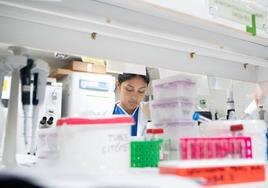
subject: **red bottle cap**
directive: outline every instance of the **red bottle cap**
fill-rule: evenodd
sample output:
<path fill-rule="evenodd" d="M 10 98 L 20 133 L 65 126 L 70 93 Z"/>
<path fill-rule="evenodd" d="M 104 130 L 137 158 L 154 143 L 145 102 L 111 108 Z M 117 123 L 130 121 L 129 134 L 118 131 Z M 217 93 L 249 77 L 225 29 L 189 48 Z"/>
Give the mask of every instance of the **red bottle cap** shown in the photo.
<path fill-rule="evenodd" d="M 163 134 L 164 130 L 161 128 L 154 129 L 150 128 L 152 129 L 147 129 L 147 133 L 156 134 Z"/>
<path fill-rule="evenodd" d="M 235 132 L 236 131 L 240 131 L 244 129 L 243 126 L 243 124 L 238 124 L 234 125 L 231 125 L 230 127 L 230 131 Z"/>

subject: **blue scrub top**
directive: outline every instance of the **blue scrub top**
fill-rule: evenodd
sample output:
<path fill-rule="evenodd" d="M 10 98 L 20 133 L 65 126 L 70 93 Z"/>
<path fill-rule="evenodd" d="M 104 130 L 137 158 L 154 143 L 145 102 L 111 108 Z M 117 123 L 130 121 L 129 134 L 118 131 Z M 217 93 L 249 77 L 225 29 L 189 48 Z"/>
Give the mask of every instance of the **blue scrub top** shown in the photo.
<path fill-rule="evenodd" d="M 131 126 L 131 136 L 137 136 L 137 127 L 138 119 L 139 107 L 137 107 L 132 115 L 132 117 L 135 121 L 135 124 Z M 115 103 L 114 111 L 113 109 L 113 114 L 124 114 L 129 115 L 118 103 L 116 105 Z"/>

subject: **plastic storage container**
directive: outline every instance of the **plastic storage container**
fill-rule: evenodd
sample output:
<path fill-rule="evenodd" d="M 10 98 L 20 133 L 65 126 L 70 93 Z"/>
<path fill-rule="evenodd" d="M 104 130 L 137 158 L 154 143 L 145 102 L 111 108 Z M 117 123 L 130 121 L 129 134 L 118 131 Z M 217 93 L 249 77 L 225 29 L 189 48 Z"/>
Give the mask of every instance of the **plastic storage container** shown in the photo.
<path fill-rule="evenodd" d="M 172 98 L 174 99 L 155 100 L 150 102 L 151 110 L 152 121 L 154 124 L 173 123 L 188 121 L 192 119 L 192 116 L 194 112 L 194 106 L 191 100 L 189 100 L 185 98 Z"/>
<path fill-rule="evenodd" d="M 164 139 L 168 139 L 170 138 L 177 139 L 187 137 L 198 137 L 199 135 L 199 128 L 194 121 L 187 121 L 178 123 L 170 124 L 159 124 L 158 126 L 162 127 L 164 130 Z"/>
<path fill-rule="evenodd" d="M 150 128 L 146 130 L 146 140 L 158 140 L 163 139 L 164 130 L 161 128 Z"/>
<path fill-rule="evenodd" d="M 131 127 L 134 123 L 134 120 L 129 116 L 114 116 L 110 118 L 94 119 L 72 118 L 64 118 L 57 121 L 59 145 L 59 161 L 60 165 L 68 167 L 85 169 L 89 172 L 94 173 L 121 173 L 126 171 L 130 166 L 130 139 Z"/>
<path fill-rule="evenodd" d="M 181 156 L 179 157 L 183 160 L 198 159 L 204 159 L 227 158 L 252 158 L 252 149 L 251 138 L 249 137 L 217 137 L 215 138 L 181 138 L 179 141 L 181 152 L 180 150 Z"/>
<path fill-rule="evenodd" d="M 204 186 L 213 185 L 232 184 L 239 183 L 252 182 L 265 181 L 265 169 L 266 165 L 265 161 L 261 160 L 236 159 L 224 159 L 226 160 L 218 159 L 214 159 L 210 160 L 206 160 L 170 161 L 166 161 L 160 162 L 159 166 L 159 170 L 160 174 L 170 174 L 182 176 L 194 179 L 202 180 Z"/>
<path fill-rule="evenodd" d="M 152 84 L 153 90 L 154 99 L 162 99 L 179 97 L 183 97 L 194 98 L 196 95 L 196 80 L 194 77 L 177 75 L 178 76 L 174 76 L 161 79 L 157 80 L 153 80 Z"/>
<path fill-rule="evenodd" d="M 198 137 L 199 135 L 199 128 L 194 121 L 190 121 L 188 122 L 184 122 L 172 124 L 167 124 L 157 125 L 164 129 L 163 141 L 162 148 L 163 156 L 163 160 L 176 160 L 181 159 L 181 153 L 179 141 L 180 138 L 191 137 Z"/>
<path fill-rule="evenodd" d="M 266 157 L 266 150 L 267 146 L 266 137 L 266 131 L 267 127 L 265 122 L 262 120 L 237 120 L 229 121 L 231 120 L 227 121 L 212 121 L 207 123 L 202 126 L 200 126 L 200 136 L 203 137 L 229 137 L 233 136 L 233 131 L 231 131 L 231 127 L 234 125 L 243 125 L 243 136 L 247 137 L 251 137 L 253 159 L 265 159 Z"/>
<path fill-rule="evenodd" d="M 54 125 L 53 127 L 47 128 L 42 128 L 38 129 L 37 134 L 38 135 L 37 140 L 37 161 L 38 165 L 47 165 L 45 166 L 51 165 L 55 165 L 56 161 L 54 160 L 57 158 L 58 154 L 58 134 L 57 129 Z"/>

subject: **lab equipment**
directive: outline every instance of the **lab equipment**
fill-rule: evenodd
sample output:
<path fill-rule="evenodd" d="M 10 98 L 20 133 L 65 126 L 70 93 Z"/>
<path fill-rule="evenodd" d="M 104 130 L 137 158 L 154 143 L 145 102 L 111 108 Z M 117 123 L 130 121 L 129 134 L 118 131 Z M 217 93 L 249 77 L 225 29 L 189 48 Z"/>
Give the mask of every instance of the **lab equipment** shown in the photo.
<path fill-rule="evenodd" d="M 231 90 L 227 90 L 227 103 L 226 101 L 227 109 L 227 114 L 226 118 L 227 120 L 232 119 L 230 120 L 237 119 L 236 115 L 235 114 L 235 104 L 233 96 L 233 91 Z"/>
<path fill-rule="evenodd" d="M 61 107 L 62 99 L 62 83 L 59 83 L 55 81 L 57 80 L 48 79 L 45 87 L 43 103 L 38 103 L 39 109 L 37 122 L 39 123 L 42 119 L 44 117 L 46 117 L 48 121 L 50 117 L 53 118 L 53 122 L 52 122 L 51 126 L 55 126 L 55 121 L 60 118 L 61 118 L 61 111 L 62 105 Z M 28 148 L 24 147 L 26 146 L 22 144 L 24 142 L 23 135 L 23 131 L 21 127 L 23 127 L 22 123 L 24 118 L 21 105 L 20 102 L 18 106 L 19 110 L 19 117 L 18 132 L 17 149 L 17 153 L 22 154 L 28 153 L 31 154 L 36 154 L 37 144 L 36 138 L 38 138 L 37 131 L 38 130 L 36 130 L 32 131 L 33 126 L 29 126 L 28 131 L 29 138 L 28 139 L 30 143 Z M 31 146 L 32 140 L 32 132 L 35 132 L 33 135 L 35 140 Z M 31 103 L 30 108 L 32 111 L 34 108 L 32 104 Z M 44 126 L 48 126 L 47 122 Z M 32 119 L 32 114 L 30 115 L 31 119 Z M 37 125 L 37 129 L 38 129 L 38 123 Z M 32 151 L 29 150 L 32 148 Z"/>
<path fill-rule="evenodd" d="M 195 112 L 193 115 L 193 119 L 194 121 L 198 121 L 198 125 L 200 125 L 202 123 L 213 121 L 211 119 L 207 118 L 206 117 L 201 115 L 200 112 Z"/>
<path fill-rule="evenodd" d="M 248 182 L 252 182 L 265 181 L 265 169 L 266 163 L 262 160 L 235 159 L 230 159 L 220 160 L 215 159 L 211 160 L 199 160 L 167 161 L 163 161 L 159 163 L 159 170 L 160 174 L 172 174 L 180 176 L 184 176 L 186 177 L 195 179 L 200 178 L 204 179 L 204 185 L 215 185 L 230 184 Z"/>
<path fill-rule="evenodd" d="M 115 79 L 113 76 L 105 74 L 96 74 L 88 73 L 74 72 L 69 75 L 62 81 L 63 85 L 63 106 L 62 110 L 64 118 L 65 117 L 95 116 L 101 117 L 112 114 L 115 102 L 115 95 L 114 91 L 115 87 Z"/>
<path fill-rule="evenodd" d="M 185 136 L 181 138 L 174 138 L 164 139 L 162 146 L 164 156 L 164 160 L 193 160 L 223 158 L 252 158 L 252 143 L 250 137 L 241 137 L 243 136 L 237 137 L 187 137 Z"/>
<path fill-rule="evenodd" d="M 40 122 L 39 127 L 40 128 L 46 128 L 47 127 L 46 122 L 47 124 L 47 118 L 45 115 Z"/>
<path fill-rule="evenodd" d="M 24 118 L 23 128 L 24 142 L 26 148 L 27 148 L 28 142 L 28 135 L 29 131 L 27 129 L 31 124 L 31 117 L 30 119 L 31 113 L 30 105 L 31 101 L 31 70 L 33 66 L 33 59 L 27 59 L 27 65 L 20 70 L 21 82 L 21 100 L 23 108 Z"/>
<path fill-rule="evenodd" d="M 54 121 L 53 117 L 49 117 L 48 121 L 47 122 L 47 127 L 51 127 L 52 123 L 53 125 L 53 119 Z"/>
<path fill-rule="evenodd" d="M 230 130 L 232 134 L 232 136 L 242 136 L 245 134 L 243 132 L 244 128 L 243 124 L 234 124 L 236 125 L 232 125 L 230 126 Z"/>
<path fill-rule="evenodd" d="M 32 117 L 32 129 L 31 142 L 31 146 L 29 151 L 31 154 L 35 154 L 36 146 L 36 131 L 38 127 L 39 119 L 40 108 L 44 102 L 47 79 L 49 72 L 49 68 L 47 63 L 39 59 L 34 62 L 34 67 L 31 72 L 34 76 L 33 99 L 32 97 L 32 101 L 33 106 Z"/>
<path fill-rule="evenodd" d="M 164 134 L 163 135 L 164 139 L 176 139 L 186 137 L 198 137 L 199 135 L 199 128 L 194 121 L 184 121 L 186 122 L 170 123 L 157 124 L 154 126 L 165 129 L 164 130 Z"/>
<path fill-rule="evenodd" d="M 161 155 L 160 154 L 162 140 L 152 140 L 150 141 L 131 141 L 131 167 L 158 167 L 158 163 L 160 159 Z"/>
<path fill-rule="evenodd" d="M 252 155 L 253 159 L 265 159 L 266 157 L 266 150 L 267 146 L 266 139 L 266 135 L 265 135 L 267 127 L 265 122 L 262 120 L 233 120 L 225 121 L 227 120 L 224 120 L 220 121 L 212 121 L 205 124 L 203 125 L 205 126 L 200 126 L 199 131 L 200 137 L 232 137 L 234 132 L 230 130 L 233 125 L 238 125 L 242 124 L 243 126 L 243 137 L 251 137 L 252 147 Z"/>
<path fill-rule="evenodd" d="M 163 139 L 163 135 L 164 131 L 162 128 L 150 128 L 146 130 L 146 140 L 159 140 Z"/>
<path fill-rule="evenodd" d="M 100 118 L 62 118 L 57 121 L 58 136 L 59 142 L 59 164 L 65 167 L 86 169 L 89 173 L 122 173 L 129 169 L 130 165 L 130 134 L 131 126 L 135 121 L 129 116 L 110 116 L 112 117 Z"/>
<path fill-rule="evenodd" d="M 150 102 L 150 108 L 152 121 L 155 127 L 162 128 L 164 129 L 164 139 L 175 138 L 180 138 L 181 134 L 188 133 L 183 129 L 192 129 L 192 126 L 196 123 L 192 120 L 192 116 L 194 112 L 194 98 L 196 94 L 196 78 L 192 76 L 176 75 L 177 76 L 166 77 L 158 80 L 154 80 L 152 84 L 153 88 L 154 100 Z M 188 134 L 189 132 L 192 136 L 192 133 L 196 133 L 196 130 L 189 130 Z"/>
<path fill-rule="evenodd" d="M 39 166 L 51 166 L 55 165 L 55 162 L 57 162 L 58 148 L 58 134 L 57 129 L 54 125 L 52 127 L 54 118 L 52 117 L 47 118 L 45 115 L 40 122 L 39 127 L 37 131 L 37 162 Z"/>
<path fill-rule="evenodd" d="M 178 143 L 180 146 L 180 159 L 184 160 L 199 159 L 204 159 L 227 158 L 252 158 L 252 149 L 251 138 L 249 137 L 216 137 L 212 138 L 183 138 L 179 139 Z"/>
<path fill-rule="evenodd" d="M 40 123 L 39 128 L 37 131 L 37 149 L 36 153 L 37 159 L 37 165 L 40 166 L 44 166 L 48 167 L 53 166 L 57 163 L 58 151 L 58 135 L 57 128 L 54 126 L 48 126 L 47 123 L 47 118 L 43 118 Z"/>
<path fill-rule="evenodd" d="M 170 99 L 156 100 L 150 101 L 150 105 L 152 122 L 156 125 L 156 124 L 173 123 L 178 123 L 183 122 L 192 121 L 192 116 L 194 112 L 194 106 L 191 100 L 190 100 L 186 98 L 174 98 Z"/>
<path fill-rule="evenodd" d="M 157 80 L 153 80 L 152 84 L 153 90 L 153 95 L 155 100 L 162 99 L 172 98 L 181 97 L 194 98 L 196 94 L 196 78 L 192 76 L 178 75 L 174 76 L 164 78 Z"/>
<path fill-rule="evenodd" d="M 199 113 L 199 115 L 200 115 L 209 119 L 210 120 L 215 120 L 215 117 L 212 116 L 216 115 L 211 112 L 213 111 L 195 111 Z"/>
<path fill-rule="evenodd" d="M 40 110 L 40 117 L 46 116 L 49 120 L 49 118 L 53 118 L 52 126 L 55 126 L 56 124 L 57 119 L 61 118 L 62 114 L 62 83 L 54 81 L 55 80 L 48 80 L 46 87 L 45 97 L 43 105 L 41 109 Z"/>
<path fill-rule="evenodd" d="M 162 128 L 150 128 L 146 130 L 146 134 L 145 139 L 147 141 L 162 140 L 162 141 L 163 142 L 163 138 L 164 129 Z M 163 145 L 162 145 L 163 143 L 162 143 L 160 145 L 160 160 L 162 160 L 166 158 L 165 155 Z"/>
<path fill-rule="evenodd" d="M 45 93 L 43 106 L 40 108 L 39 117 L 43 117 L 40 122 L 39 127 L 35 136 L 37 140 L 33 148 L 37 148 L 36 154 L 38 161 L 37 161 L 39 165 L 54 165 L 53 161 L 54 162 L 57 155 L 57 144 L 58 140 L 57 139 L 58 137 L 55 120 L 56 121 L 61 118 L 62 91 L 62 83 L 57 82 L 54 80 L 48 80 L 47 83 Z M 34 152 L 35 154 L 35 149 Z"/>
<path fill-rule="evenodd" d="M 258 110 L 259 118 L 260 120 L 264 120 L 265 118 L 265 112 L 266 112 L 263 108 L 263 106 L 259 106 L 259 112 Z"/>

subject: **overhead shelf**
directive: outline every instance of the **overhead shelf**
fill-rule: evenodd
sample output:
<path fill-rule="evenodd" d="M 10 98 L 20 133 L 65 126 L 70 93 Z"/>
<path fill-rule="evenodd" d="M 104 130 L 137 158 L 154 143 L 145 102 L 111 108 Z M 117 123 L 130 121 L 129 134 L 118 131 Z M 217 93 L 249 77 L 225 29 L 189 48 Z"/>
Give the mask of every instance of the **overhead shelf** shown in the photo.
<path fill-rule="evenodd" d="M 53 51 L 59 51 L 63 53 L 85 56 L 92 56 L 114 60 L 170 69 L 195 73 L 212 75 L 255 82 L 259 79 L 257 66 L 263 68 L 268 67 L 268 39 L 259 36 L 253 37 L 243 32 L 188 15 L 184 13 L 179 13 L 171 9 L 154 6 L 142 0 L 136 1 L 127 0 L 123 1 L 114 0 L 108 1 L 104 0 L 94 1 L 89 1 L 77 0 L 75 4 L 72 0 L 43 2 L 35 1 L 11 0 L 9 1 L 0 1 L 0 22 L 1 26 L 0 43 L 15 45 Z M 91 37 L 93 33 L 96 37 Z"/>

